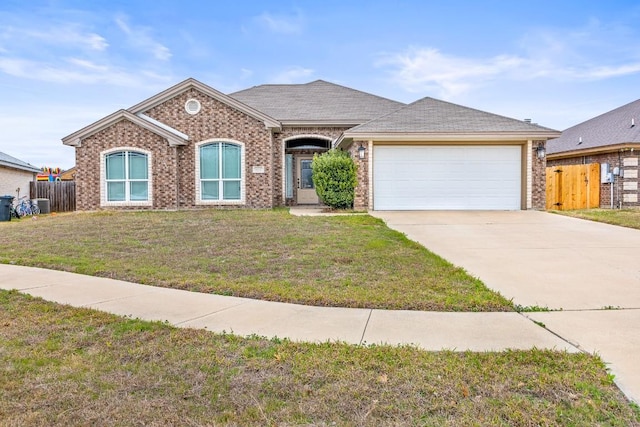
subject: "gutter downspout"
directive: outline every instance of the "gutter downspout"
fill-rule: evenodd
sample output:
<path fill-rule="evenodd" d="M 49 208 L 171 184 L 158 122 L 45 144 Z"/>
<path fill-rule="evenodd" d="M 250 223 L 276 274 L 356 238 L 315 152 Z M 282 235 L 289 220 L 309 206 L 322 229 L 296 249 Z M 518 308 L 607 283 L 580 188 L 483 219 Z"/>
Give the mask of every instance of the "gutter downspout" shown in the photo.
<path fill-rule="evenodd" d="M 621 149 L 619 152 L 619 159 L 618 166 L 620 173 L 619 178 L 621 177 L 623 178 L 622 160 L 621 155 L 624 150 L 625 149 Z M 620 184 L 619 182 L 617 187 L 618 199 L 618 205 L 619 209 L 622 209 L 622 197 L 620 193 Z"/>
<path fill-rule="evenodd" d="M 176 210 L 179 210 L 180 204 L 179 198 L 180 194 L 180 171 L 179 164 L 178 145 L 174 146 L 175 160 L 175 171 L 176 183 L 175 187 L 176 197 Z"/>

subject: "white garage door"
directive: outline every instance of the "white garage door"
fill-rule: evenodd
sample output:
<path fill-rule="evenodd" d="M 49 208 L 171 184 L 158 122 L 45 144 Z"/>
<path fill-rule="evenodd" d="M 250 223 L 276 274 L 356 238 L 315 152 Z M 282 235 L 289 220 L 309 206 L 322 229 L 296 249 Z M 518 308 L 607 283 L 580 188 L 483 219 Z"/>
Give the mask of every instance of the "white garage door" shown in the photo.
<path fill-rule="evenodd" d="M 521 146 L 374 146 L 373 157 L 373 193 L 375 210 L 519 210 L 521 206 Z"/>

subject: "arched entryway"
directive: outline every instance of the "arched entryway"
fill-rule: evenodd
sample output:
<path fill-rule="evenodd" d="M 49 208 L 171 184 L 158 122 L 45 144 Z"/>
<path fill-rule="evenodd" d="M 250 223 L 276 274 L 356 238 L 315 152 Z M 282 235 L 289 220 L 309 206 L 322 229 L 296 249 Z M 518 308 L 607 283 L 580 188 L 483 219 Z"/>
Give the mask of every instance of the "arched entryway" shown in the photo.
<path fill-rule="evenodd" d="M 316 205 L 320 203 L 313 183 L 311 165 L 314 154 L 325 152 L 331 148 L 332 144 L 332 138 L 319 135 L 302 135 L 288 138 L 284 140 L 285 150 L 285 195 L 287 204 L 300 205 Z"/>

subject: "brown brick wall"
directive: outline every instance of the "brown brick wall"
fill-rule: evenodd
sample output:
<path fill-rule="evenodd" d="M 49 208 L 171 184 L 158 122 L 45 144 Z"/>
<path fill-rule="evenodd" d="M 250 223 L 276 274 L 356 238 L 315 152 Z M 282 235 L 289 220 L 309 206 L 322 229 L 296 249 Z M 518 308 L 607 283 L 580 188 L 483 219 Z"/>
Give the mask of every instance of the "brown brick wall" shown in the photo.
<path fill-rule="evenodd" d="M 629 151 L 617 152 L 612 152 L 606 153 L 552 160 L 547 161 L 547 167 L 566 165 L 574 165 L 596 163 L 602 164 L 608 162 L 611 172 L 616 166 L 625 171 L 634 171 L 640 175 L 640 168 L 637 166 L 624 166 L 624 159 L 638 159 L 638 155 L 634 152 Z M 612 206 L 611 201 L 611 191 L 613 186 L 613 207 L 640 207 L 640 202 L 631 202 L 623 200 L 625 194 L 636 194 L 639 201 L 640 199 L 640 190 L 624 190 L 624 183 L 638 183 L 640 179 L 626 176 L 622 178 L 616 177 L 614 184 L 604 183 L 600 183 L 600 208 L 609 208 Z"/>
<path fill-rule="evenodd" d="M 348 149 L 357 166 L 357 177 L 358 183 L 355 189 L 354 209 L 362 210 L 370 209 L 369 202 L 369 154 L 370 148 L 367 141 L 354 141 Z M 361 144 L 367 149 L 365 153 L 365 159 L 360 160 L 358 156 L 358 149 Z"/>
<path fill-rule="evenodd" d="M 546 157 L 542 159 L 539 159 L 536 151 L 539 144 L 545 145 L 546 141 L 533 141 L 532 146 L 532 209 L 539 210 L 544 210 L 546 207 L 546 180 L 545 176 L 546 170 Z"/>

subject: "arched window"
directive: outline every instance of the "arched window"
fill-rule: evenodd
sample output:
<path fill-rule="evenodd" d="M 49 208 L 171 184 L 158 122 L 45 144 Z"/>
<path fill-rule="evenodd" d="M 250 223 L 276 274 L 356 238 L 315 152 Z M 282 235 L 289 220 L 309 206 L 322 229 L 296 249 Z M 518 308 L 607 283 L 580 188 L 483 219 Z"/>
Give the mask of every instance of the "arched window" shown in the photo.
<path fill-rule="evenodd" d="M 243 177 L 242 164 L 242 146 L 238 144 L 227 142 L 213 142 L 200 145 L 198 149 L 199 159 L 199 179 L 200 201 L 241 201 L 242 197 L 242 181 Z"/>
<path fill-rule="evenodd" d="M 105 164 L 106 202 L 144 202 L 149 200 L 149 174 L 148 155 L 143 153 L 132 151 L 119 151 L 105 155 Z"/>

